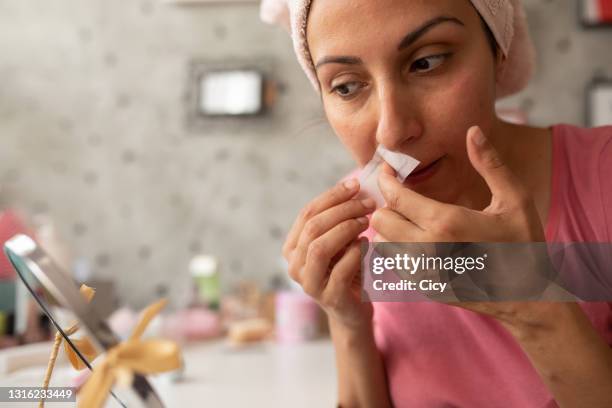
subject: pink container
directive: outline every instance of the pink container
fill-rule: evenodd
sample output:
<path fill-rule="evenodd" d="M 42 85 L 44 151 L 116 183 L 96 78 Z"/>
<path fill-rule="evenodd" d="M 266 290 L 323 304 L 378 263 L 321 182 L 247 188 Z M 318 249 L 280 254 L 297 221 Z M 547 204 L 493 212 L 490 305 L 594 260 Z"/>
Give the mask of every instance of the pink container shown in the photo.
<path fill-rule="evenodd" d="M 285 291 L 276 293 L 275 304 L 275 318 L 276 340 L 282 343 L 295 343 L 310 340 L 316 338 L 319 334 L 319 328 L 320 310 L 318 304 L 311 298 L 300 292 Z"/>

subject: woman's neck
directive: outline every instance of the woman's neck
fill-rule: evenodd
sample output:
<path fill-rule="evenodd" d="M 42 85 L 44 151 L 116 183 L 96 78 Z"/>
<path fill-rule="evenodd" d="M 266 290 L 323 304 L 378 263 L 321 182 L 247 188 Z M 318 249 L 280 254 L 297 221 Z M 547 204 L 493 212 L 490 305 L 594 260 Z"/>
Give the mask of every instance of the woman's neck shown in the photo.
<path fill-rule="evenodd" d="M 552 154 L 552 133 L 550 128 L 539 128 L 522 125 L 511 124 L 501 120 L 497 120 L 490 135 L 487 135 L 499 153 L 506 164 L 514 173 L 532 195 L 539 213 L 543 226 L 546 224 L 550 202 L 550 197 Z M 491 197 L 490 191 L 482 178 L 478 177 L 470 190 L 469 198 L 465 196 L 463 200 L 472 204 L 471 208 L 484 208 L 490 203 Z"/>

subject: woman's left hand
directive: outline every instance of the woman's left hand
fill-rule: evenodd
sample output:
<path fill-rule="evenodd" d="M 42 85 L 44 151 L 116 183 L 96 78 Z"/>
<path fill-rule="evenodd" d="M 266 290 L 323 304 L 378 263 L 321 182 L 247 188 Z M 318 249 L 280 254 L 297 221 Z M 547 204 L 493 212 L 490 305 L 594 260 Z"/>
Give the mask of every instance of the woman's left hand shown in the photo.
<path fill-rule="evenodd" d="M 375 212 L 372 219 L 372 225 L 379 235 L 392 242 L 539 242 L 545 240 L 542 225 L 534 203 L 530 195 L 521 182 L 505 164 L 498 153 L 479 128 L 475 126 L 469 129 L 467 135 L 467 147 L 469 159 L 477 172 L 483 177 L 492 194 L 491 202 L 484 210 L 479 211 L 451 204 L 442 203 L 424 196 L 403 186 L 394 176 L 391 168 L 386 164 L 379 178 L 379 186 L 388 206 Z"/>
<path fill-rule="evenodd" d="M 395 179 L 393 170 L 386 164 L 379 179 L 379 185 L 388 207 L 377 210 L 372 216 L 371 225 L 377 232 L 375 242 L 545 242 L 544 231 L 533 199 L 521 182 L 504 162 L 494 147 L 487 139 L 479 127 L 474 126 L 467 131 L 467 149 L 469 158 L 476 171 L 481 175 L 491 191 L 492 196 L 490 204 L 483 210 L 479 211 L 455 205 L 443 203 L 426 197 L 405 187 Z M 522 311 L 532 316 L 533 312 L 526 303 L 502 302 L 460 302 L 452 304 L 492 316 L 509 323 L 521 318 Z"/>

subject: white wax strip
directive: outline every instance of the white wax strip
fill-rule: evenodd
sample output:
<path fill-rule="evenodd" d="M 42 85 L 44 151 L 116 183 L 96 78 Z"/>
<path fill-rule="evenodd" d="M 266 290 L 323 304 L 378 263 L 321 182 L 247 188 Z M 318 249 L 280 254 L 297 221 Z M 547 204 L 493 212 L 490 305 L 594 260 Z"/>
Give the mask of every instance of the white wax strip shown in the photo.
<path fill-rule="evenodd" d="M 379 145 L 376 152 L 387 163 L 396 170 L 398 180 L 403 183 L 408 176 L 417 168 L 420 163 L 419 161 L 408 155 L 388 150 L 383 145 Z"/>
<path fill-rule="evenodd" d="M 416 169 L 421 162 L 408 155 L 391 151 L 379 145 L 374 156 L 370 162 L 365 166 L 360 175 L 359 180 L 361 187 L 359 198 L 370 197 L 374 199 L 378 208 L 385 207 L 385 202 L 378 186 L 378 176 L 380 172 L 380 166 L 383 161 L 387 163 L 397 171 L 397 180 L 403 183 L 408 176 Z"/>

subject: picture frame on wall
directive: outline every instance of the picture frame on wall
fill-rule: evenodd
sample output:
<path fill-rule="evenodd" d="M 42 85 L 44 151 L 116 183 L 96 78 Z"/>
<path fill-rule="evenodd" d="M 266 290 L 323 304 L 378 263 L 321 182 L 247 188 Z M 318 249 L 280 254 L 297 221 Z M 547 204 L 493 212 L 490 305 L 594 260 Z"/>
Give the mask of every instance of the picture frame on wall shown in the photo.
<path fill-rule="evenodd" d="M 579 0 L 579 13 L 582 25 L 586 27 L 612 27 L 612 0 Z"/>
<path fill-rule="evenodd" d="M 612 79 L 608 79 L 596 78 L 591 82 L 587 88 L 586 113 L 586 123 L 588 127 L 597 127 L 609 125 L 612 125 Z"/>
<path fill-rule="evenodd" d="M 264 133 L 273 131 L 274 127 L 285 122 L 287 115 L 283 115 L 282 109 L 275 109 L 276 102 L 282 81 L 275 57 L 260 55 L 255 58 L 241 58 L 227 57 L 219 59 L 205 59 L 197 58 L 188 62 L 188 80 L 184 97 L 186 117 L 186 130 L 191 133 L 202 134 L 252 134 L 256 131 Z"/>

